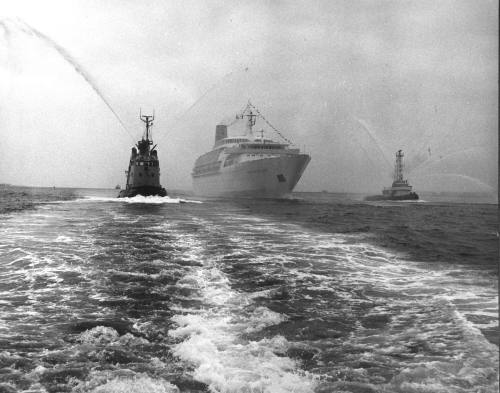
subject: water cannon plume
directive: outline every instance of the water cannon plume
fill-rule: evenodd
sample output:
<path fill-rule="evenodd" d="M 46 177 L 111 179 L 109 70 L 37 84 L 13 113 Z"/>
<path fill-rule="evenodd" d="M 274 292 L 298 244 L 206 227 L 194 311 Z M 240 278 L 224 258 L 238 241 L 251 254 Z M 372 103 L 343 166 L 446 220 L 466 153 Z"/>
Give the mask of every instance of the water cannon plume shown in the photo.
<path fill-rule="evenodd" d="M 115 117 L 124 130 L 135 140 L 133 136 L 97 86 L 97 84 L 90 75 L 67 50 L 52 39 L 35 28 L 18 18 L 15 25 L 23 32 L 37 38 L 55 50 L 60 54 L 89 85 L 105 104 Z M 1 25 L 6 29 L 6 25 L 5 22 Z"/>

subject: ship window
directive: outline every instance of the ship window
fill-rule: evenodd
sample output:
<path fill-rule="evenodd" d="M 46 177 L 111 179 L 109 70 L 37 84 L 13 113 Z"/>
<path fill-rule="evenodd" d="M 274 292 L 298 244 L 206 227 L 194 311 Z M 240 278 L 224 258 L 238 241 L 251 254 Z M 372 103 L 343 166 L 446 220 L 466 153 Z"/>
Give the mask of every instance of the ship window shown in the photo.
<path fill-rule="evenodd" d="M 278 174 L 277 177 L 279 182 L 286 182 L 286 179 L 283 174 Z"/>

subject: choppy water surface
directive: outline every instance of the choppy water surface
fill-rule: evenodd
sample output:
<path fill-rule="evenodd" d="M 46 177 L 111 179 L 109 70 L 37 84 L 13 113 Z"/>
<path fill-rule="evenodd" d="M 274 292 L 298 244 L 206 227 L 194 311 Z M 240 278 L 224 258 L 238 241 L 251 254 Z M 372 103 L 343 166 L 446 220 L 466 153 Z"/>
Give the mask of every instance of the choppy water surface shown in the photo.
<path fill-rule="evenodd" d="M 498 303 L 496 270 L 482 263 L 480 267 L 449 261 L 444 254 L 439 260 L 411 258 L 416 254 L 381 244 L 373 230 L 344 231 L 322 225 L 308 209 L 319 209 L 314 203 L 205 201 L 198 203 L 173 198 L 138 198 L 119 200 L 97 196 L 44 204 L 33 209 L 3 214 L 0 229 L 0 392 L 452 392 L 498 392 Z M 319 207 L 338 211 L 375 211 L 379 205 L 331 203 Z M 478 232 L 493 236 L 488 219 L 472 223 Z M 480 205 L 472 215 L 496 215 L 496 206 Z M 495 265 L 495 238 L 481 257 Z M 309 220 L 286 219 L 288 212 L 302 212 Z M 451 214 L 449 206 L 429 206 L 433 209 Z M 414 214 L 428 214 L 425 204 Z M 365 219 L 355 216 L 349 224 Z M 403 204 L 392 209 L 407 209 Z"/>

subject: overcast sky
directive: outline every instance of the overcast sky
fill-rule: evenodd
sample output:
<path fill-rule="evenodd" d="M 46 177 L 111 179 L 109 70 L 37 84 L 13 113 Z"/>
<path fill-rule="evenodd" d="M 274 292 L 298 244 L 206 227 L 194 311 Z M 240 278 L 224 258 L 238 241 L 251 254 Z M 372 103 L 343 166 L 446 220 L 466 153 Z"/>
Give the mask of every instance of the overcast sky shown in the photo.
<path fill-rule="evenodd" d="M 313 157 L 298 186 L 298 190 L 359 191 L 376 192 L 390 184 L 395 151 L 404 149 L 408 176 L 416 190 L 496 191 L 498 175 L 498 3 L 492 0 L 416 1 L 210 1 L 41 1 L 1 0 L 0 13 L 0 182 L 28 185 L 90 187 L 123 186 L 131 147 L 142 135 L 142 124 L 138 119 L 139 108 L 156 114 L 153 138 L 158 145 L 162 183 L 168 189 L 191 189 L 190 173 L 196 157 L 212 148 L 216 123 L 233 117 L 250 100 L 276 128 Z M 107 105 L 123 121 L 124 128 Z"/>

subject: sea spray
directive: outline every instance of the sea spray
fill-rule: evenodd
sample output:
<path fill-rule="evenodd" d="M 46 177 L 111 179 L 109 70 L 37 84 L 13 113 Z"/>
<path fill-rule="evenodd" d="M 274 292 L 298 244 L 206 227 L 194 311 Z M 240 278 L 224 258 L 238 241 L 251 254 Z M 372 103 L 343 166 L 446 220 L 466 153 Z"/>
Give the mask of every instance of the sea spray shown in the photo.
<path fill-rule="evenodd" d="M 9 29 L 7 25 L 4 20 L 0 20 L 0 26 L 2 27 L 4 38 L 5 36 L 6 41 L 10 44 L 10 36 L 11 34 Z"/>
<path fill-rule="evenodd" d="M 388 158 L 388 156 L 382 147 L 380 142 L 368 125 L 366 121 L 363 120 L 356 117 L 352 117 L 362 126 L 362 128 L 366 133 L 374 144 L 381 154 L 382 157 L 386 163 L 392 169 L 392 165 Z"/>
<path fill-rule="evenodd" d="M 490 192 L 493 194 L 496 192 L 493 186 L 484 182 L 477 178 L 461 174 L 455 173 L 435 173 L 433 174 L 418 174 L 418 178 L 442 178 L 440 177 L 447 178 L 456 178 L 469 181 L 480 187 L 481 187 L 480 192 Z M 415 174 L 414 177 L 417 177 Z"/>
<path fill-rule="evenodd" d="M 216 91 L 229 77 L 234 81 L 236 75 L 240 72 L 248 72 L 248 66 L 241 66 L 235 71 L 231 71 L 227 73 L 200 95 L 188 108 L 184 110 L 179 114 L 174 117 L 173 121 L 168 128 L 172 129 L 181 121 L 185 118 L 185 116 L 195 108 L 208 96 L 214 91 Z M 221 124 L 232 121 L 233 123 L 227 125 L 229 126 L 235 123 L 233 117 L 230 120 L 224 121 L 223 120 Z M 160 137 L 160 141 L 161 140 L 166 137 L 167 133 L 163 133 Z"/>
<path fill-rule="evenodd" d="M 440 154 L 432 156 L 430 152 L 430 147 L 428 155 L 423 161 L 419 162 L 416 166 L 410 168 L 406 165 L 408 173 L 415 171 L 419 171 L 424 169 L 429 166 L 458 155 L 464 155 L 466 159 L 471 160 L 473 159 L 468 154 L 472 152 L 477 152 L 480 150 L 485 150 L 486 146 L 475 146 L 467 148 Z"/>
<path fill-rule="evenodd" d="M 90 75 L 74 57 L 70 55 L 68 51 L 49 37 L 23 21 L 19 19 L 15 22 L 18 29 L 25 33 L 36 37 L 57 51 L 74 69 L 77 73 L 81 75 L 84 79 L 92 88 L 110 110 L 126 132 L 135 140 L 133 136 L 97 86 L 97 84 Z M 7 32 L 10 30 L 4 20 L 1 24 Z"/>

